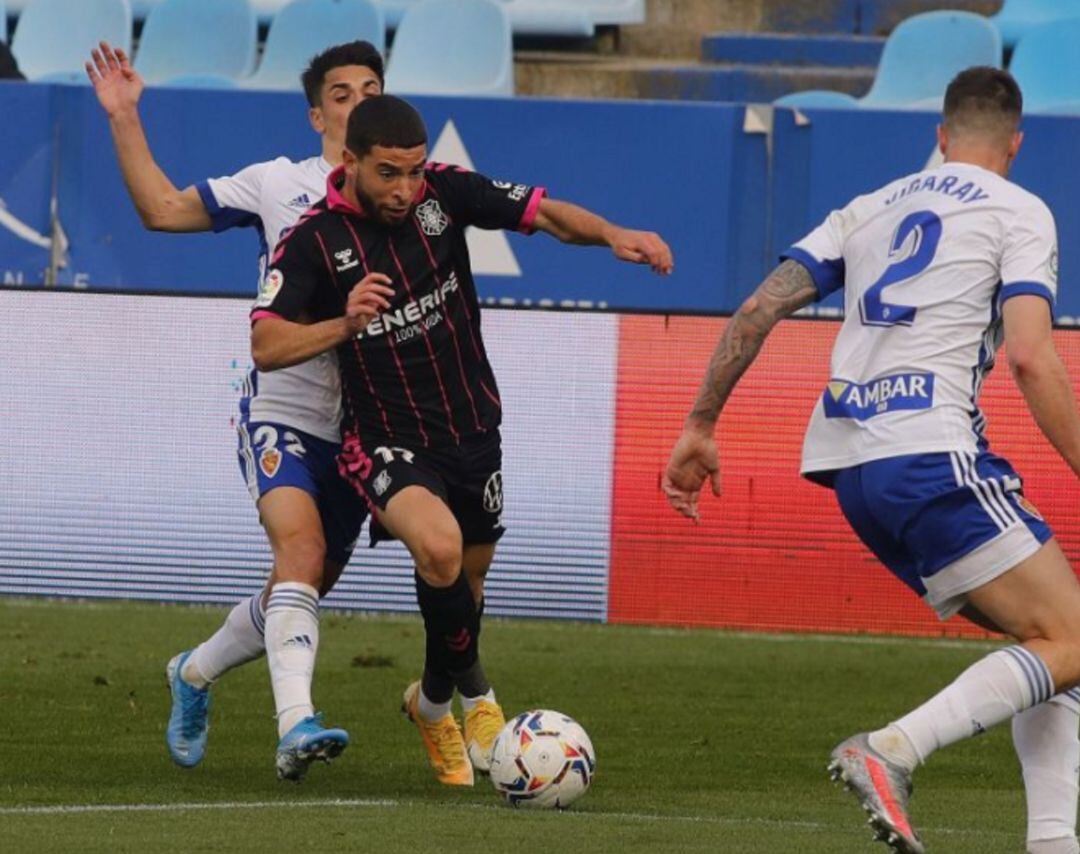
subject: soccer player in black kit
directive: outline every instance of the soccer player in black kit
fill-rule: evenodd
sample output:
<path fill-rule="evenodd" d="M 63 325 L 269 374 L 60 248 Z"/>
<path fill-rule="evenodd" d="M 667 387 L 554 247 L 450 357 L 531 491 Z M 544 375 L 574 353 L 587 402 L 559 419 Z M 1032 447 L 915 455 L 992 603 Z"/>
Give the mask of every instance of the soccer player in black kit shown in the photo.
<path fill-rule="evenodd" d="M 426 629 L 426 656 L 422 679 L 406 689 L 403 710 L 417 726 L 439 780 L 448 785 L 472 785 L 475 772 L 489 769 L 491 745 L 505 721 L 477 655 L 484 580 L 503 530 L 499 392 L 481 337 L 480 310 L 465 238 L 466 226 L 547 232 L 565 243 L 609 246 L 621 260 L 648 265 L 659 275 L 673 270 L 671 251 L 657 234 L 623 229 L 575 205 L 548 199 L 543 188 L 494 181 L 461 168 L 427 162 L 427 132 L 421 117 L 408 103 L 391 95 L 367 99 L 350 114 L 342 165 L 328 176 L 327 197 L 312 208 L 279 244 L 252 315 L 252 353 L 259 371 L 281 369 L 333 348 L 337 351 L 343 393 L 343 450 L 338 462 L 373 509 L 372 540 L 400 538 L 415 561 L 417 598 Z M 455 688 L 465 711 L 463 734 L 450 711 Z"/>

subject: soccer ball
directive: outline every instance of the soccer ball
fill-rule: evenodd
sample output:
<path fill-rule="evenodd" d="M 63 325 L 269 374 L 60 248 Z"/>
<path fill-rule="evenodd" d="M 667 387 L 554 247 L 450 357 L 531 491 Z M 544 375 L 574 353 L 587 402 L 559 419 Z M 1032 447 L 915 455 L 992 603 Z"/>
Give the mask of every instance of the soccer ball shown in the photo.
<path fill-rule="evenodd" d="M 511 806 L 564 809 L 583 795 L 591 783 L 596 767 L 595 754 L 590 739 L 582 727 L 568 716 L 553 710 L 532 710 L 521 714 L 509 721 L 499 734 L 493 744 L 490 777 L 496 790 Z"/>

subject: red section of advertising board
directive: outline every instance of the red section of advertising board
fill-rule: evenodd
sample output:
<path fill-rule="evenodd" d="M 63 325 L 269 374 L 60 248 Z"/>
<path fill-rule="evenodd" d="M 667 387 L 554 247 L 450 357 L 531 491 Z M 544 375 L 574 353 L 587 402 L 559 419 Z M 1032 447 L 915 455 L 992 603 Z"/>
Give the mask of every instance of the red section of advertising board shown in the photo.
<path fill-rule="evenodd" d="M 959 618 L 941 624 L 929 608 L 876 561 L 848 528 L 831 491 L 803 480 L 798 473 L 804 427 L 828 376 L 829 353 L 840 324 L 830 321 L 793 320 L 778 326 L 722 414 L 719 433 L 723 497 L 702 497 L 700 525 L 680 518 L 670 509 L 659 488 L 661 473 L 725 321 L 711 318 L 626 316 L 621 319 L 616 424 L 609 621 L 769 630 L 894 633 L 980 636 L 985 633 Z M 1047 518 L 1075 567 L 1080 565 L 1080 492 L 1075 478 L 1038 431 L 1004 365 L 999 365 L 987 381 L 982 398 L 992 450 L 1009 458 L 1025 480 L 1025 492 Z M 1058 331 L 1055 339 L 1072 377 L 1080 377 L 1080 332 Z"/>

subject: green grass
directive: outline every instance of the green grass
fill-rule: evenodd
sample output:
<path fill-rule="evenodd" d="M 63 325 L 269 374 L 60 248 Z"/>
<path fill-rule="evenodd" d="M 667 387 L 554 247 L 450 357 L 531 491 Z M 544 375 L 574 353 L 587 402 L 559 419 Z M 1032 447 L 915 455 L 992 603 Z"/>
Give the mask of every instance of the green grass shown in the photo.
<path fill-rule="evenodd" d="M 502 807 L 485 779 L 467 791 L 442 789 L 429 772 L 416 734 L 397 712 L 400 693 L 417 671 L 422 649 L 422 626 L 414 619 L 324 615 L 315 696 L 329 723 L 349 729 L 354 744 L 332 767 L 315 766 L 301 786 L 278 783 L 272 767 L 276 735 L 265 663 L 256 662 L 225 676 L 215 688 L 208 758 L 195 770 L 178 769 L 168 760 L 163 735 L 169 706 L 162 673 L 167 658 L 216 629 L 224 610 L 0 599 L 0 847 L 3 851 L 274 852 L 553 852 L 801 852 L 829 854 L 875 851 L 854 800 L 829 784 L 823 769 L 832 744 L 853 732 L 878 725 L 926 698 L 986 651 L 987 644 L 733 634 L 538 622 L 487 620 L 483 640 L 485 663 L 508 713 L 531 707 L 557 708 L 576 717 L 588 729 L 598 753 L 598 775 L 591 791 L 568 813 L 531 813 Z M 1024 809 L 1018 770 L 1006 728 L 939 753 L 918 775 L 913 812 L 931 851 L 980 854 L 1023 851 Z M 84 805 L 201 805 L 178 811 L 19 812 L 15 808 Z"/>

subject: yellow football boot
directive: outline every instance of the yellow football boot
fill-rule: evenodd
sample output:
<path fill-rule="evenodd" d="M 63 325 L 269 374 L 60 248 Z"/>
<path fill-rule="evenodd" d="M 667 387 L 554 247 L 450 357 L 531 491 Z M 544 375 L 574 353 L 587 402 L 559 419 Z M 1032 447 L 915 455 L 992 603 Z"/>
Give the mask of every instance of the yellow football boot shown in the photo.
<path fill-rule="evenodd" d="M 418 710 L 418 702 L 420 691 L 420 681 L 409 684 L 403 696 L 402 711 L 418 728 L 431 764 L 440 782 L 446 785 L 469 786 L 474 785 L 474 773 L 460 728 L 452 715 L 448 713 L 438 721 L 428 722 L 421 717 Z"/>
<path fill-rule="evenodd" d="M 464 715 L 464 736 L 469 758 L 475 770 L 484 773 L 490 772 L 492 748 L 496 738 L 506 723 L 502 709 L 497 703 L 486 700 L 480 700 Z"/>

